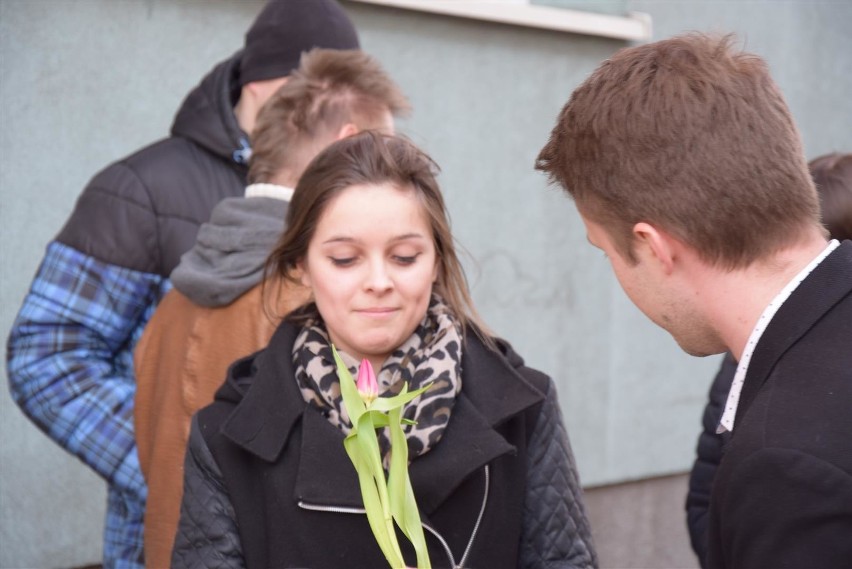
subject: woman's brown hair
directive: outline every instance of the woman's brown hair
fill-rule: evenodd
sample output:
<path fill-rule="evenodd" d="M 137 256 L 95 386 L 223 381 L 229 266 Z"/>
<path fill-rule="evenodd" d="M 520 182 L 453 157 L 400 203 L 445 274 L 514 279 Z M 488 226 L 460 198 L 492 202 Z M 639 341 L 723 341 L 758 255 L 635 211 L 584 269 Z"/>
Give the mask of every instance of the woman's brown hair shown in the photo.
<path fill-rule="evenodd" d="M 444 200 L 436 178 L 439 169 L 433 160 L 405 138 L 371 131 L 366 131 L 331 144 L 310 163 L 299 181 L 288 209 L 286 224 L 287 228 L 267 261 L 267 274 L 297 281 L 298 264 L 305 257 L 319 221 L 328 204 L 343 191 L 352 186 L 368 184 L 390 184 L 400 189 L 413 191 L 426 213 L 432 232 L 438 265 L 438 274 L 434 289 L 446 302 L 464 328 L 471 328 L 482 337 L 485 329 L 473 306 L 464 272 L 458 257 Z M 291 320 L 299 318 L 298 312 L 290 315 Z"/>

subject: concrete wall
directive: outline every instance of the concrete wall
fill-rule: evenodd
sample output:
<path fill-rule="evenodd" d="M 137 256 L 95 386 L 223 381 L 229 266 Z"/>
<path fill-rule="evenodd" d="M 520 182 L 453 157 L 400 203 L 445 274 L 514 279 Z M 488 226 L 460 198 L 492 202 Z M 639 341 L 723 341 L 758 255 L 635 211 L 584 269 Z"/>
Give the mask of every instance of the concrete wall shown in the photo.
<path fill-rule="evenodd" d="M 690 1 L 655 0 L 631 0 L 628 7 L 632 10 L 649 13 L 653 17 L 655 40 L 687 31 L 698 30 L 725 33 L 734 32 L 742 39 L 746 50 L 759 54 L 768 61 L 773 76 L 784 95 L 801 132 L 806 155 L 810 158 L 833 151 L 852 152 L 852 36 L 849 31 L 852 20 L 852 3 L 842 0 L 712 0 Z"/>
<path fill-rule="evenodd" d="M 699 569 L 699 564 L 690 546 L 683 507 L 688 481 L 687 474 L 658 477 L 637 481 L 586 489 L 586 502 L 588 518 L 592 526 L 601 568 L 612 569 Z"/>
<path fill-rule="evenodd" d="M 602 256 L 586 244 L 582 226 L 570 203 L 532 170 L 532 163 L 570 92 L 598 63 L 626 44 L 620 41 L 464 20 L 345 2 L 360 31 L 364 48 L 378 57 L 410 96 L 416 112 L 399 126 L 438 160 L 457 238 L 471 254 L 466 264 L 478 307 L 493 329 L 513 342 L 530 364 L 555 375 L 583 480 L 595 488 L 593 517 L 607 566 L 633 566 L 615 556 L 620 534 L 642 551 L 655 552 L 663 536 L 624 532 L 613 518 L 661 493 L 634 485 L 609 487 L 604 485 L 682 472 L 689 467 L 704 396 L 717 359 L 698 360 L 683 356 L 671 339 L 646 321 L 621 292 Z M 0 0 L 0 330 L 8 331 L 46 245 L 62 225 L 87 179 L 103 165 L 165 134 L 180 100 L 208 68 L 240 46 L 243 32 L 263 2 L 214 0 Z M 744 33 L 749 49 L 766 56 L 799 124 L 808 156 L 851 147 L 852 46 L 843 24 L 852 20 L 850 4 L 843 2 L 702 2 L 631 1 L 628 8 L 651 13 L 657 39 L 688 29 L 712 29 Z M 105 495 L 103 483 L 34 428 L 5 394 L 0 399 L 0 567 L 67 567 L 98 560 Z M 677 525 L 683 485 L 666 485 L 665 519 Z M 655 555 L 644 566 L 664 567 L 671 556 Z"/>

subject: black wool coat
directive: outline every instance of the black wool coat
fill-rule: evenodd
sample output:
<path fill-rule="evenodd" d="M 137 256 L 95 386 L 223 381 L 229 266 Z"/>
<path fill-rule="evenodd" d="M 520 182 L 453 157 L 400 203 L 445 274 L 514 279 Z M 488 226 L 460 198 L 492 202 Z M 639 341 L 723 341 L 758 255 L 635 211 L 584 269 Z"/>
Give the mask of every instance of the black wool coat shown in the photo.
<path fill-rule="evenodd" d="M 293 374 L 292 347 L 299 330 L 287 321 L 279 327 L 266 350 L 234 364 L 214 403 L 196 414 L 187 457 L 185 490 L 172 567 L 309 567 L 313 569 L 387 566 L 363 513 L 357 475 L 343 447 L 343 433 L 303 400 Z M 550 568 L 593 567 L 596 563 L 577 476 L 550 378 L 529 368 L 504 343 L 502 356 L 487 349 L 473 336 L 464 341 L 462 390 L 441 441 L 426 454 L 414 459 L 409 469 L 434 567 L 505 568 Z M 408 564 L 415 565 L 413 553 L 401 539 Z"/>
<path fill-rule="evenodd" d="M 713 568 L 803 568 L 838 569 L 852 567 L 852 241 L 845 241 L 818 265 L 783 304 L 765 330 L 753 354 L 741 394 L 731 438 L 717 472 L 711 498 L 707 566 Z"/>

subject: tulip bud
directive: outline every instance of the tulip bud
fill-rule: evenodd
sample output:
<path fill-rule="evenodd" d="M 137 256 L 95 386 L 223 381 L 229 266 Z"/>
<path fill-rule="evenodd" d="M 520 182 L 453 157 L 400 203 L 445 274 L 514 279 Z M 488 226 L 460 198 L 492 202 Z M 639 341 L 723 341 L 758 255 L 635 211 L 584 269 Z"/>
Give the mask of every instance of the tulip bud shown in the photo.
<path fill-rule="evenodd" d="M 378 396 L 378 390 L 377 379 L 369 359 L 364 358 L 360 364 L 357 381 L 357 388 L 360 395 L 365 404 L 368 405 Z"/>

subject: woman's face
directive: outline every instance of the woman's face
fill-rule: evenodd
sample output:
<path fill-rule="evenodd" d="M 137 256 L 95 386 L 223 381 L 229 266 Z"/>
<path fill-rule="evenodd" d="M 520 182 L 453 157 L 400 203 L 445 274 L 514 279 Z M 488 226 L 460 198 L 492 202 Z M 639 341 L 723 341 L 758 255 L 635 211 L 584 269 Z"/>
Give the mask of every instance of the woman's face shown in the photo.
<path fill-rule="evenodd" d="M 425 211 L 412 189 L 386 184 L 368 184 L 348 187 L 330 201 L 321 215 L 301 266 L 304 284 L 310 287 L 331 339 L 336 347 L 359 359 L 368 358 L 377 371 L 390 353 L 408 338 L 425 315 L 438 268 L 432 231 Z"/>

